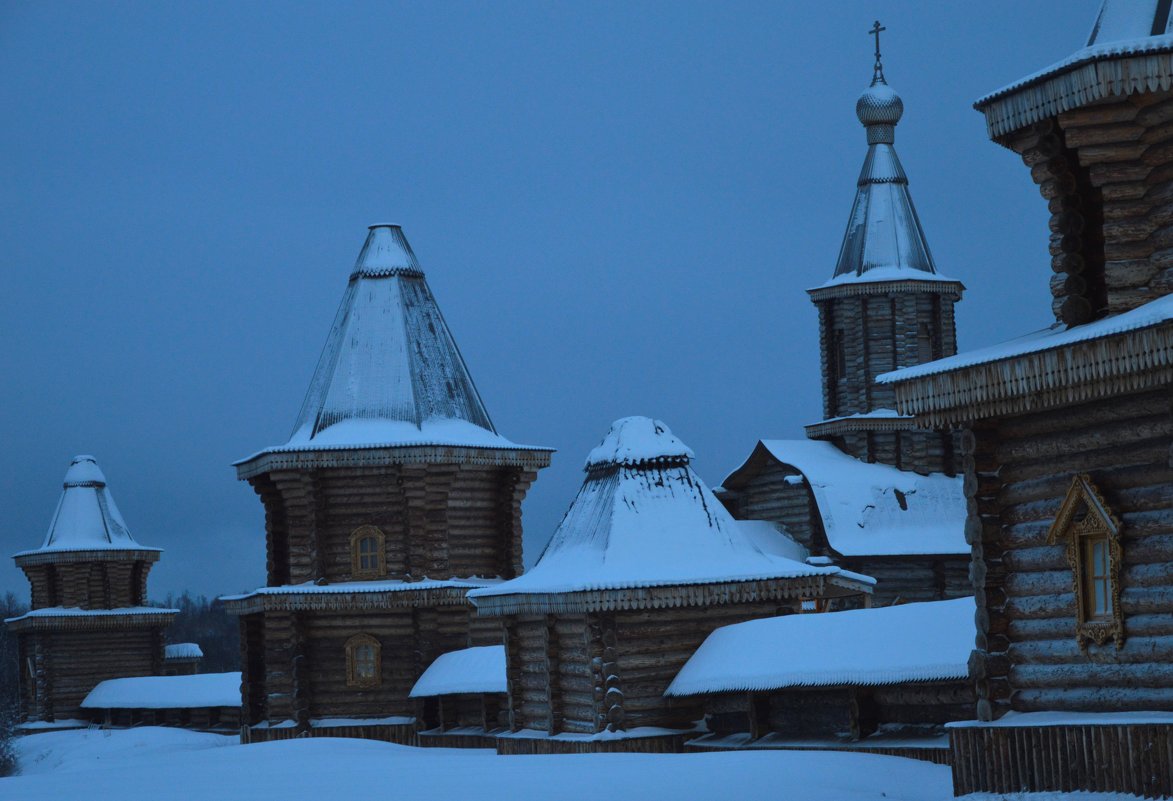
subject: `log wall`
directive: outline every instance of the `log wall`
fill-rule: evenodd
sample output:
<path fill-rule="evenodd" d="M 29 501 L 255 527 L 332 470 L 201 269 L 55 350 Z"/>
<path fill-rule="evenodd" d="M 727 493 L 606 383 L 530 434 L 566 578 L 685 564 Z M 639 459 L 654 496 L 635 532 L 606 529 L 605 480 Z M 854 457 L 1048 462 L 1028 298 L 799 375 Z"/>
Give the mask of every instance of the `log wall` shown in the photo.
<path fill-rule="evenodd" d="M 362 525 L 374 525 L 384 534 L 385 579 L 485 576 L 513 577 L 522 571 L 521 532 L 521 503 L 537 473 L 513 468 L 455 464 L 391 465 L 377 467 L 280 470 L 249 479 L 265 505 L 269 583 L 273 586 L 323 579 L 330 582 L 353 581 L 351 534 Z"/>
<path fill-rule="evenodd" d="M 246 717 L 251 726 L 263 722 L 271 726 L 293 720 L 300 731 L 307 731 L 313 718 L 380 718 L 390 716 L 414 716 L 417 704 L 407 696 L 423 672 L 440 654 L 471 646 L 469 608 L 457 606 L 382 609 L 293 611 L 271 610 L 241 618 L 243 681 Z M 375 687 L 356 687 L 347 685 L 346 643 L 358 633 L 375 637 L 380 643 L 380 680 Z"/>
<path fill-rule="evenodd" d="M 1026 727 L 960 727 L 949 730 L 955 796 L 976 793 L 1031 793 L 1051 791 L 1066 792 L 1081 791 L 1123 793 L 1152 798 L 1173 796 L 1173 727 L 1166 725 L 1077 725 Z"/>
<path fill-rule="evenodd" d="M 970 665 L 979 692 L 978 716 L 987 721 L 1009 711 L 1075 710 L 1086 711 L 1173 710 L 1173 492 L 1173 469 L 1170 465 L 1173 419 L 1170 391 L 1162 390 L 983 423 L 965 438 L 970 517 L 966 532 L 974 550 L 971 570 L 978 602 L 976 651 Z M 1074 585 L 1063 544 L 1046 545 L 1046 535 L 1073 478 L 1077 473 L 1088 473 L 1122 523 L 1121 607 L 1125 633 L 1124 646 L 1088 644 L 1083 650 L 1077 642 Z"/>
<path fill-rule="evenodd" d="M 1056 319 L 1071 325 L 1130 310 L 1173 290 L 1173 101 L 1167 93 L 1145 93 L 1111 98 L 1073 110 L 1024 129 L 1006 138 L 1003 142 L 1021 155 L 1050 210 L 1053 309 Z"/>
<path fill-rule="evenodd" d="M 842 557 L 837 561 L 846 569 L 874 577 L 877 581 L 872 598 L 873 606 L 886 606 L 898 602 L 902 603 L 949 599 L 972 595 L 973 591 L 969 578 L 969 557 L 965 555 L 951 556 L 850 557 Z"/>
<path fill-rule="evenodd" d="M 144 605 L 147 575 L 153 563 L 143 560 L 103 560 L 56 564 L 21 565 L 30 583 L 31 593 L 31 609 L 60 606 L 80 608 L 89 610 L 123 608 Z"/>
<path fill-rule="evenodd" d="M 793 611 L 772 602 L 700 608 L 624 611 L 584 615 L 521 615 L 508 617 L 506 642 L 511 731 L 534 730 L 550 734 L 593 734 L 607 729 L 622 730 L 645 726 L 686 729 L 704 713 L 699 699 L 666 699 L 663 694 L 671 680 L 709 633 L 720 626 Z"/>
<path fill-rule="evenodd" d="M 162 626 L 109 631 L 26 631 L 18 634 L 21 673 L 22 719 L 49 721 L 85 717 L 80 704 L 100 681 L 116 678 L 158 675 L 161 669 L 163 654 Z"/>
<path fill-rule="evenodd" d="M 824 420 L 896 407 L 894 387 L 874 383 L 877 375 L 956 353 L 954 305 L 960 298 L 959 293 L 893 291 L 885 294 L 851 295 L 824 298 L 815 301 L 819 309 L 821 362 L 824 391 Z M 939 432 L 912 430 L 896 432 L 856 431 L 839 438 L 838 445 L 864 461 L 875 461 L 922 472 L 953 472 L 951 435 Z"/>

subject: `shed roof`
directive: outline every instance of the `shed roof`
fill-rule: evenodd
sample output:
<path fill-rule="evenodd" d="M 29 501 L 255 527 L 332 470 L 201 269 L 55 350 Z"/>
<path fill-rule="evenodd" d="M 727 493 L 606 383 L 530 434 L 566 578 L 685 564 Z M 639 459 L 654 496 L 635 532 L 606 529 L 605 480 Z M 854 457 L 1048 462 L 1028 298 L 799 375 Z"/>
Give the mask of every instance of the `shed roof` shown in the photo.
<path fill-rule="evenodd" d="M 81 708 L 92 709 L 186 709 L 216 707 L 238 707 L 241 703 L 241 673 L 236 672 L 175 676 L 149 676 L 111 679 L 100 682 L 81 703 Z"/>
<path fill-rule="evenodd" d="M 167 660 L 178 660 L 201 659 L 204 655 L 198 643 L 186 642 L 182 643 L 166 644 L 164 650 L 164 658 Z"/>
<path fill-rule="evenodd" d="M 756 471 L 755 466 L 765 457 L 790 466 L 801 473 L 812 492 L 829 545 L 843 556 L 889 556 L 925 554 L 962 554 L 971 551 L 964 538 L 966 507 L 961 478 L 937 474 L 924 475 L 881 464 L 865 463 L 843 452 L 829 442 L 810 440 L 761 440 L 747 461 L 724 480 L 723 487 L 737 491 Z"/>
<path fill-rule="evenodd" d="M 758 539 L 737 523 L 690 466 L 692 452 L 660 421 L 641 416 L 616 420 L 600 447 L 593 450 L 587 464 L 587 477 L 535 567 L 518 578 L 468 593 L 478 607 L 495 596 L 544 595 L 626 589 L 836 576 L 869 587 L 873 580 L 832 567 L 815 567 L 781 555 L 781 549 L 764 548 Z"/>
<path fill-rule="evenodd" d="M 141 546 L 131 535 L 107 485 L 105 477 L 93 456 L 79 455 L 72 460 L 65 476 L 62 493 L 43 542 L 39 548 L 20 552 L 14 556 L 62 552 L 101 550 L 141 551 L 158 552 L 162 549 Z"/>
<path fill-rule="evenodd" d="M 665 691 L 669 697 L 718 692 L 761 691 L 797 687 L 849 685 L 877 685 L 966 678 L 975 635 L 973 598 L 963 598 L 879 608 L 759 619 L 720 628 L 708 636 Z"/>
<path fill-rule="evenodd" d="M 507 689 L 505 649 L 503 645 L 466 648 L 440 655 L 424 672 L 408 695 L 413 698 L 455 694 L 506 693 Z"/>
<path fill-rule="evenodd" d="M 288 442 L 241 460 L 245 463 L 264 453 L 408 446 L 441 446 L 513 449 L 523 448 L 497 434 L 452 335 L 429 288 L 414 254 L 399 225 L 372 225 L 351 274 L 337 314 Z"/>

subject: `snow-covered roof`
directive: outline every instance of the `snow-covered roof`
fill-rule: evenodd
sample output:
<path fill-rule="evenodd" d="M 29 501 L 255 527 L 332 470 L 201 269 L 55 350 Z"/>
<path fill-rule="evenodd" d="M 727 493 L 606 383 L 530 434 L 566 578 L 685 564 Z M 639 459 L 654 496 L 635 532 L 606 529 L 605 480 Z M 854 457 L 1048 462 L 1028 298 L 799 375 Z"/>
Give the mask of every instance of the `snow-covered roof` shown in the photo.
<path fill-rule="evenodd" d="M 774 690 L 783 688 L 841 685 L 876 685 L 966 678 L 975 635 L 973 598 L 963 598 L 888 607 L 816 614 L 799 614 L 754 620 L 719 628 L 707 637 L 664 692 L 668 697 L 718 692 Z"/>
<path fill-rule="evenodd" d="M 975 107 L 986 115 L 990 135 L 996 137 L 1042 119 L 1115 95 L 1124 95 L 1139 91 L 1168 90 L 1173 83 L 1167 55 L 1173 51 L 1173 32 L 1168 5 L 1161 0 L 1104 0 L 1086 45 L 1065 58 L 982 97 L 975 102 Z M 1122 58 L 1158 56 L 1160 58 L 1138 58 L 1130 65 L 1111 64 Z"/>
<path fill-rule="evenodd" d="M 175 709 L 221 707 L 239 707 L 241 703 L 241 672 L 236 672 L 176 676 L 151 676 L 111 679 L 100 682 L 80 704 L 83 709 Z"/>
<path fill-rule="evenodd" d="M 141 606 L 137 607 L 123 607 L 111 609 L 84 609 L 77 607 L 44 607 L 28 611 L 22 615 L 4 620 L 6 624 L 23 620 L 45 618 L 96 617 L 111 617 L 149 615 L 176 615 L 181 611 L 177 609 L 154 607 Z"/>
<path fill-rule="evenodd" d="M 99 550 L 129 550 L 158 552 L 162 549 L 144 547 L 136 542 L 130 533 L 115 503 L 104 476 L 93 456 L 80 455 L 73 458 L 65 476 L 62 493 L 43 542 L 39 548 L 18 553 L 17 557 L 38 553 Z"/>
<path fill-rule="evenodd" d="M 455 694 L 507 693 L 506 658 L 503 644 L 490 646 L 473 647 L 442 654 L 426 669 L 409 694 L 413 698 Z"/>
<path fill-rule="evenodd" d="M 964 526 L 967 513 L 961 478 L 937 474 L 923 475 L 886 465 L 861 462 L 825 441 L 805 440 L 762 440 L 759 445 L 773 458 L 796 469 L 802 474 L 813 493 L 825 534 L 831 547 L 844 556 L 875 556 L 929 554 L 962 554 L 971 551 L 964 538 Z M 737 487 L 736 475 L 748 466 L 758 452 L 755 448 L 755 454 L 723 482 L 726 487 Z"/>
<path fill-rule="evenodd" d="M 504 449 L 523 448 L 498 435 L 406 238 L 398 225 L 372 225 L 351 276 L 289 441 L 241 461 L 245 463 L 264 453 L 413 446 L 440 446 Z"/>
<path fill-rule="evenodd" d="M 833 276 L 821 289 L 841 284 L 917 280 L 956 282 L 938 274 L 908 188 L 908 179 L 894 148 L 894 130 L 903 113 L 903 102 L 878 73 L 870 86 L 857 101 L 857 116 L 866 129 L 869 147 L 857 184 L 857 192 Z"/>
<path fill-rule="evenodd" d="M 221 601 L 236 601 L 257 596 L 298 594 L 315 595 L 403 592 L 453 588 L 462 589 L 479 588 L 500 583 L 500 578 L 481 579 L 475 578 L 434 580 L 426 579 L 413 581 L 393 580 L 340 582 L 320 584 L 309 582 L 292 585 L 284 585 L 260 587 L 248 593 L 222 596 Z"/>
<path fill-rule="evenodd" d="M 877 383 L 893 383 L 1059 348 L 1076 343 L 1162 325 L 1173 319 L 1173 295 L 1166 295 L 1129 311 L 1092 322 L 1072 327 L 1059 323 L 1006 342 L 883 374 L 876 378 Z"/>
<path fill-rule="evenodd" d="M 570 593 L 606 590 L 840 575 L 871 584 L 871 579 L 840 572 L 838 567 L 813 567 L 763 547 L 740 527 L 690 466 L 691 452 L 662 422 L 643 418 L 625 418 L 614 423 L 602 446 L 591 452 L 586 479 L 535 567 L 520 577 L 468 594 L 475 604 L 493 596 Z"/>
<path fill-rule="evenodd" d="M 203 657 L 203 651 L 197 643 L 186 642 L 188 643 L 178 643 L 165 645 L 164 652 L 165 659 L 173 660 L 199 659 Z"/>

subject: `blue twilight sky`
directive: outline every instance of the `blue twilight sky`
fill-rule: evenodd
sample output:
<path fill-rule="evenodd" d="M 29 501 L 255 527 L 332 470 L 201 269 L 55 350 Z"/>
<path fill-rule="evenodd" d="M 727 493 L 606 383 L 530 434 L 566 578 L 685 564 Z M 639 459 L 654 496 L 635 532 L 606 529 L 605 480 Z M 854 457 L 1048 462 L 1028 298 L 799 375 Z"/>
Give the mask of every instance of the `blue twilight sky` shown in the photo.
<path fill-rule="evenodd" d="M 582 460 L 617 416 L 658 416 L 695 450 L 700 474 L 715 487 L 763 437 L 797 437 L 820 416 L 816 316 L 804 290 L 831 277 L 866 146 L 853 106 L 872 76 L 872 19 L 883 19 L 886 75 L 906 104 L 895 142 L 939 268 L 970 288 L 959 308 L 959 339 L 964 350 L 1050 323 L 1046 207 L 1017 156 L 988 141 L 973 99 L 1067 55 L 1085 43 L 1099 0 L 1011 2 L 430 3 L 36 2 L 0 4 L 0 366 L 2 374 L 0 590 L 28 591 L 6 554 L 41 543 L 72 454 L 96 454 L 136 539 L 167 549 L 150 582 L 154 598 L 186 587 L 211 596 L 264 583 L 263 509 L 229 463 L 287 438 L 369 222 L 402 223 L 500 432 L 515 441 L 558 448 L 525 504 L 527 556 L 533 561 L 580 485 Z"/>

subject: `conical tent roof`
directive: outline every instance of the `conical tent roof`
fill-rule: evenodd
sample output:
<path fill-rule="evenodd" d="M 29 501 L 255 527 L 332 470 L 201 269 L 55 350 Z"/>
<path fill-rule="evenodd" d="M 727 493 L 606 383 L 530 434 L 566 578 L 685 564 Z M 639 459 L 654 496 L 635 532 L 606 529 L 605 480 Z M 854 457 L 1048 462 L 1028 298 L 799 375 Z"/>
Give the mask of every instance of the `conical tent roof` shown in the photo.
<path fill-rule="evenodd" d="M 872 84 L 857 101 L 857 116 L 866 129 L 869 147 L 857 184 L 857 191 L 832 280 L 823 286 L 849 282 L 914 280 L 923 281 L 953 281 L 938 274 L 909 190 L 909 182 L 894 147 L 894 131 L 904 111 L 900 96 L 888 86 L 881 71 L 877 70 Z"/>
<path fill-rule="evenodd" d="M 114 501 L 101 470 L 92 456 L 80 455 L 73 459 L 65 475 L 63 491 L 41 548 L 21 553 L 39 553 L 98 550 L 137 550 L 156 551 L 160 549 L 141 546 L 132 537 Z"/>
<path fill-rule="evenodd" d="M 497 434 L 415 256 L 400 227 L 389 224 L 372 225 L 357 260 L 289 441 L 271 451 L 283 451 L 431 445 L 501 448 L 519 448 Z"/>
<path fill-rule="evenodd" d="M 627 417 L 615 422 L 601 444 L 591 452 L 586 465 L 587 477 L 535 567 L 519 578 L 469 593 L 479 604 L 493 596 L 571 593 L 605 590 L 817 577 L 838 574 L 866 583 L 871 580 L 842 572 L 838 567 L 817 567 L 782 556 L 787 544 L 781 538 L 776 549 L 749 534 L 719 502 L 689 464 L 693 454 L 662 422 L 644 417 Z"/>
<path fill-rule="evenodd" d="M 1104 0 L 1098 13 L 1087 43 L 1088 46 L 1164 35 L 1170 32 L 1171 14 L 1170 3 L 1160 0 Z"/>

